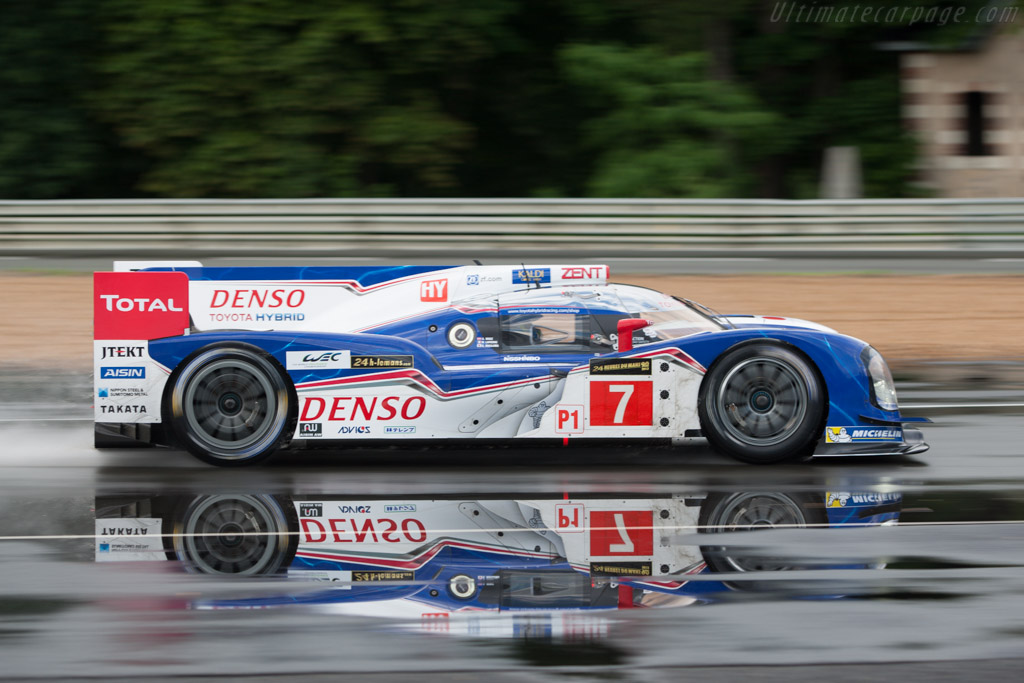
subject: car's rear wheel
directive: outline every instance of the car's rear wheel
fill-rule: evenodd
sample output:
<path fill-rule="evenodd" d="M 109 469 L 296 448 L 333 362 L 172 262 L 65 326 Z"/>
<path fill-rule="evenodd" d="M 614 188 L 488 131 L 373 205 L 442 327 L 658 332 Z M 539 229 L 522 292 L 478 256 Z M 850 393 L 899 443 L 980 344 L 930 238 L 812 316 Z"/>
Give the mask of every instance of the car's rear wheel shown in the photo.
<path fill-rule="evenodd" d="M 811 454 L 823 430 L 827 400 L 822 380 L 812 363 L 794 350 L 773 343 L 757 343 L 741 346 L 727 352 L 712 365 L 701 388 L 698 400 L 698 411 L 702 430 L 711 445 L 720 451 L 745 462 L 762 464 L 803 457 Z"/>
<path fill-rule="evenodd" d="M 289 383 L 283 372 L 271 357 L 254 347 L 226 346 L 205 349 L 187 361 L 175 378 L 169 397 L 169 410 L 175 434 L 182 445 L 200 460 L 219 466 L 243 466 L 264 460 L 286 443 L 294 428 L 296 409 Z"/>
<path fill-rule="evenodd" d="M 218 495 L 199 496 L 189 503 L 176 524 L 173 545 L 175 555 L 190 572 L 217 575 L 263 575 L 277 573 L 290 555 L 292 543 L 287 517 L 283 509 L 272 497 L 264 495 Z"/>

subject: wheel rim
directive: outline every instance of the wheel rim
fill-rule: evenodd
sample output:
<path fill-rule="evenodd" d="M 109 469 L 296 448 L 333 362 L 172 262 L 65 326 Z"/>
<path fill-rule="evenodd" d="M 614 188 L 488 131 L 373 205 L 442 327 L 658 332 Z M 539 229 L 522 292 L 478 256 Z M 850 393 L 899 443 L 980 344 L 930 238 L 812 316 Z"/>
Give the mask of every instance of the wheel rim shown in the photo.
<path fill-rule="evenodd" d="M 212 496 L 194 504 L 186 515 L 181 542 L 185 557 L 191 569 L 208 574 L 258 574 L 273 571 L 279 544 L 277 534 L 282 527 L 282 521 L 261 501 L 251 496 Z"/>
<path fill-rule="evenodd" d="M 277 404 L 276 392 L 264 373 L 245 362 L 232 359 L 222 359 L 201 367 L 188 384 L 183 399 L 184 411 L 191 433 L 204 443 L 220 451 L 242 450 L 259 442 L 274 428 Z"/>
<path fill-rule="evenodd" d="M 740 362 L 727 373 L 714 397 L 714 409 L 727 433 L 733 438 L 748 445 L 769 446 L 783 442 L 800 429 L 808 410 L 808 392 L 802 377 L 790 364 L 776 359 L 759 357 Z"/>
<path fill-rule="evenodd" d="M 778 493 L 745 493 L 735 495 L 720 505 L 710 522 L 708 531 L 712 533 L 730 533 L 740 531 L 754 531 L 780 527 L 787 528 L 806 526 L 806 517 L 799 503 L 788 496 Z M 746 557 L 729 552 L 727 548 L 719 548 L 717 557 L 733 571 L 743 572 L 760 571 L 777 571 L 791 569 L 791 564 L 775 558 L 750 556 Z"/>

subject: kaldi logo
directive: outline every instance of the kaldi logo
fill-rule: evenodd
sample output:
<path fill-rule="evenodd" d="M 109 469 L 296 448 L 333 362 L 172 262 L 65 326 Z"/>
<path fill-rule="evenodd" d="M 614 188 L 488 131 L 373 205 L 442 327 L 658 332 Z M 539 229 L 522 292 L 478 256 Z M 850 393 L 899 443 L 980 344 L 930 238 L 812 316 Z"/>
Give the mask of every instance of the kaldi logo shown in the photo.
<path fill-rule="evenodd" d="M 124 273 L 102 272 L 94 274 L 94 338 L 99 340 L 110 339 L 151 339 L 181 335 L 190 325 L 188 310 L 188 276 L 179 272 L 130 272 Z"/>
<path fill-rule="evenodd" d="M 440 280 L 429 280 L 423 281 L 420 285 L 420 300 L 423 302 L 445 302 L 449 299 L 447 294 L 448 282 L 445 278 Z"/>
<path fill-rule="evenodd" d="M 562 279 L 588 279 L 605 277 L 605 266 L 592 266 L 590 267 L 563 267 L 561 275 Z"/>
<path fill-rule="evenodd" d="M 280 289 L 259 288 L 255 289 L 238 289 L 234 290 L 214 289 L 209 308 L 249 309 L 254 308 L 298 308 L 304 303 L 305 291 L 301 289 Z"/>
<path fill-rule="evenodd" d="M 396 396 L 378 397 L 362 397 L 340 396 L 333 398 L 328 407 L 328 399 L 317 397 L 306 398 L 301 411 L 300 422 L 319 421 L 326 421 L 330 422 L 368 420 L 377 421 L 387 421 L 398 419 L 409 421 L 418 419 L 425 412 L 426 400 L 423 396 L 401 397 Z"/>

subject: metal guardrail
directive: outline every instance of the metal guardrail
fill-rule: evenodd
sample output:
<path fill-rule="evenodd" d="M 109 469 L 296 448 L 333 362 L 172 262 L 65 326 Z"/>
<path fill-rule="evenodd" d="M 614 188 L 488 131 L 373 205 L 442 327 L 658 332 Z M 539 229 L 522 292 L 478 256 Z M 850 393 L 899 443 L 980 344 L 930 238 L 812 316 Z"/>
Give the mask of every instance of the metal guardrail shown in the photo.
<path fill-rule="evenodd" d="M 928 250 L 946 256 L 983 253 L 1024 253 L 1024 202 L 1024 198 L 979 200 L 664 200 L 402 199 L 0 201 L 0 255 L 80 254 L 85 255 L 286 255 L 525 254 L 565 250 L 577 255 L 690 255 L 750 252 L 820 253 L 826 251 L 896 255 Z"/>

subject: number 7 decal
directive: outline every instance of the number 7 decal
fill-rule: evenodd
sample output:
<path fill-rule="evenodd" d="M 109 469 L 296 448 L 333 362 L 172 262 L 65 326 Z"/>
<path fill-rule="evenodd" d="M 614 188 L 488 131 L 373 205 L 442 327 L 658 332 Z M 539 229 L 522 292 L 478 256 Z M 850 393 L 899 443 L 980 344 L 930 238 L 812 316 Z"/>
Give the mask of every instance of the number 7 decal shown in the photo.
<path fill-rule="evenodd" d="M 590 381 L 590 425 L 595 426 L 650 426 L 653 422 L 653 385 L 651 381 Z"/>

